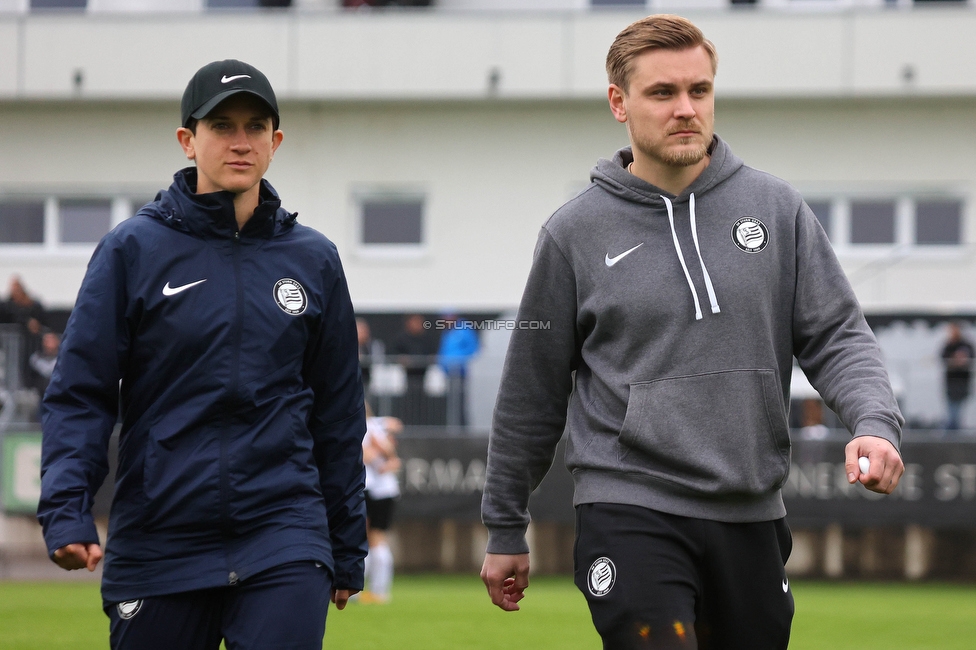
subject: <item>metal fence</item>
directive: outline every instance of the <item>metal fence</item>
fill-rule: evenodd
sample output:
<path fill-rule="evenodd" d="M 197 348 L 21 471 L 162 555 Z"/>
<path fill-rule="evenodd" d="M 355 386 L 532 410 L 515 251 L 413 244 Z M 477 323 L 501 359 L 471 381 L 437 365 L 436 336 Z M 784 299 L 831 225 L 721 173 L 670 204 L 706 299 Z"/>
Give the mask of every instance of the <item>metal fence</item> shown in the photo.
<path fill-rule="evenodd" d="M 446 427 L 455 434 L 490 426 L 490 416 L 503 364 L 507 338 L 492 342 L 490 338 L 505 332 L 483 333 L 483 349 L 463 365 L 442 364 L 437 355 L 385 355 L 382 346 L 374 346 L 371 354 L 361 356 L 366 397 L 375 415 L 398 417 L 408 426 Z M 918 323 L 910 324 L 897 323 L 877 328 L 878 338 L 886 357 L 893 385 L 909 429 L 940 429 L 945 422 L 946 406 L 943 365 L 940 352 L 944 337 L 941 329 Z M 37 389 L 31 388 L 27 359 L 30 345 L 19 325 L 0 324 L 0 428 L 12 419 L 35 420 L 40 396 Z M 804 401 L 820 399 L 800 370 L 795 368 L 792 383 L 793 398 L 791 424 L 796 428 L 804 427 Z M 963 428 L 976 428 L 976 399 L 971 398 L 965 402 L 962 414 Z M 829 428 L 842 426 L 832 413 L 824 411 L 822 424 Z M 976 338 L 976 327 L 970 327 L 964 332 L 971 340 Z"/>
<path fill-rule="evenodd" d="M 468 425 L 465 402 L 467 378 L 465 365 L 441 365 L 437 356 L 399 355 L 389 357 L 374 354 L 361 357 L 364 385 L 368 402 L 376 415 L 397 417 L 407 425 L 461 427 Z"/>
<path fill-rule="evenodd" d="M 0 324 L 0 385 L 10 390 L 16 390 L 21 388 L 23 384 L 22 370 L 23 364 L 23 338 L 20 325 Z"/>

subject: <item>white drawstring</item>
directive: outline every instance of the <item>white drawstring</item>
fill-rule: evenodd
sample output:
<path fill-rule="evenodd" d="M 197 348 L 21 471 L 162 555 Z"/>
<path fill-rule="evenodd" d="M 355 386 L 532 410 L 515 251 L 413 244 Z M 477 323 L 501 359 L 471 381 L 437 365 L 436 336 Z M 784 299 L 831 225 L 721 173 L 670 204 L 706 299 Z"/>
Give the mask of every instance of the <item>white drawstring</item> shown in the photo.
<path fill-rule="evenodd" d="M 695 206 L 695 196 L 691 192 L 689 202 L 691 229 L 695 246 L 701 266 L 708 295 L 710 300 L 711 310 L 713 314 L 720 313 L 720 308 L 717 302 L 717 298 L 708 272 L 702 257 L 697 232 Z"/>
<path fill-rule="evenodd" d="M 693 296 L 696 315 L 696 320 L 701 320 L 703 317 L 697 293 L 683 256 L 676 232 L 674 222 L 673 207 L 671 201 L 662 195 L 662 199 L 665 201 L 670 223 L 674 246 L 676 250 L 678 258 Z"/>
<path fill-rule="evenodd" d="M 703 259 L 697 234 L 697 227 L 695 209 L 695 198 L 692 192 L 689 202 L 691 231 L 702 271 L 713 314 L 720 313 L 720 309 L 712 283 Z M 684 259 L 674 224 L 674 213 L 673 206 L 670 200 L 662 195 L 661 197 L 666 204 L 673 241 L 675 249 L 693 297 L 695 306 L 696 320 L 701 320 L 703 317 L 697 292 Z"/>

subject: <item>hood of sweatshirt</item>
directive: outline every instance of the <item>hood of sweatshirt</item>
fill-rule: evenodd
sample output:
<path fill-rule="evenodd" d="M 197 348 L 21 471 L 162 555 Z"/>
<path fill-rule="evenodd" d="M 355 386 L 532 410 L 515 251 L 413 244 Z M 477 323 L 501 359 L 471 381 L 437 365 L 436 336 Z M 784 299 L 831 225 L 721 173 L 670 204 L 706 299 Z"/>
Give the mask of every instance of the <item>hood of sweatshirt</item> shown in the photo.
<path fill-rule="evenodd" d="M 647 204 L 664 209 L 664 197 L 675 203 L 689 202 L 691 195 L 701 196 L 729 178 L 744 164 L 720 137 L 715 135 L 709 151 L 710 161 L 708 165 L 689 187 L 676 196 L 641 179 L 627 171 L 627 167 L 634 159 L 631 147 L 625 147 L 616 152 L 612 159 L 600 159 L 591 171 L 591 180 L 609 192 L 625 200 Z"/>
<path fill-rule="evenodd" d="M 681 244 L 678 229 L 675 222 L 675 206 L 687 204 L 688 217 L 693 243 L 705 288 L 711 312 L 717 315 L 721 310 L 711 277 L 703 257 L 698 235 L 696 201 L 713 189 L 719 186 L 743 166 L 743 161 L 733 154 L 725 142 L 717 136 L 713 136 L 713 141 L 709 150 L 710 160 L 708 165 L 694 181 L 678 195 L 674 195 L 653 185 L 630 173 L 627 168 L 634 158 L 630 146 L 619 150 L 611 160 L 601 159 L 591 172 L 591 180 L 612 195 L 626 201 L 646 205 L 652 215 L 657 214 L 668 219 L 673 246 L 693 300 L 696 320 L 703 319 L 702 302 L 699 296 Z M 608 255 L 607 264 L 613 262 Z"/>
<path fill-rule="evenodd" d="M 158 193 L 153 203 L 144 206 L 138 213 L 157 219 L 173 229 L 207 238 L 232 238 L 239 232 L 242 237 L 265 239 L 281 235 L 293 228 L 297 218 L 297 213 L 290 213 L 282 207 L 280 199 L 275 189 L 264 178 L 260 182 L 259 203 L 250 219 L 240 231 L 236 221 L 233 193 L 226 191 L 201 194 L 196 193 L 197 181 L 197 171 L 195 167 L 189 167 L 176 172 L 171 187 Z"/>

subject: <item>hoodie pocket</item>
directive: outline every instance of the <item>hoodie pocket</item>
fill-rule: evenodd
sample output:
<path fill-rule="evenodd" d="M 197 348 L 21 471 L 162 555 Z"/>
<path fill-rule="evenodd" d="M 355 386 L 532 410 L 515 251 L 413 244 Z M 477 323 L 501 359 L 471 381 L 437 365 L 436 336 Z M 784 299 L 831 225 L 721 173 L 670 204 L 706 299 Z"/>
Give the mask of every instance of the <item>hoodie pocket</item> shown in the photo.
<path fill-rule="evenodd" d="M 789 468 L 790 445 L 788 423 L 779 384 L 773 370 L 729 370 L 632 384 L 625 419 L 618 438 L 624 448 L 620 458 L 626 470 L 643 472 L 696 492 L 717 496 L 762 494 L 777 488 L 785 481 Z"/>

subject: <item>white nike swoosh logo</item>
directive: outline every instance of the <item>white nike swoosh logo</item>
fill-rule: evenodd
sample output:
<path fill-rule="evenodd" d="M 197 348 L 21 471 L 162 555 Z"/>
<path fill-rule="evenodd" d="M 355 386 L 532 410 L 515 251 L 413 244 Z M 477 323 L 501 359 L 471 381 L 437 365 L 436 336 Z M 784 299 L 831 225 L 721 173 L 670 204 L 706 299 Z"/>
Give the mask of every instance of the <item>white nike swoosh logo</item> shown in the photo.
<path fill-rule="evenodd" d="M 239 74 L 241 75 L 228 76 L 224 75 L 221 79 L 221 83 L 225 84 L 238 79 L 245 78 L 251 78 L 251 76 L 246 74 Z"/>
<path fill-rule="evenodd" d="M 784 593 L 788 592 L 789 587 L 789 583 L 788 579 L 784 579 L 783 582 L 782 586 Z"/>
<path fill-rule="evenodd" d="M 162 292 L 164 296 L 171 296 L 179 293 L 188 289 L 192 287 L 200 284 L 206 281 L 206 278 L 198 281 L 176 287 L 170 287 L 169 282 L 163 287 Z"/>
<path fill-rule="evenodd" d="M 623 258 L 644 244 L 642 241 L 641 243 L 630 249 L 612 258 L 607 253 L 605 260 L 606 266 L 611 267 L 621 260 Z"/>

